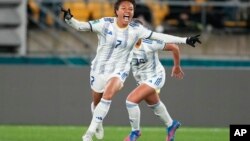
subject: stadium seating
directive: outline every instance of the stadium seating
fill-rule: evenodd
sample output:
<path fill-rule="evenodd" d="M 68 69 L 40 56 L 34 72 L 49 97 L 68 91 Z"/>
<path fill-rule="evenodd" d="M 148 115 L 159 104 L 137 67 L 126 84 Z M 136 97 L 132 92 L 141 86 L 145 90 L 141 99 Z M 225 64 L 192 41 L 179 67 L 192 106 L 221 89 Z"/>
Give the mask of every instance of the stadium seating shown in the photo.
<path fill-rule="evenodd" d="M 156 1 L 150 0 L 150 1 L 148 0 L 146 3 L 147 5 L 150 9 L 152 13 L 153 17 L 153 22 L 154 26 L 157 26 L 161 24 L 167 15 L 168 16 L 170 14 L 170 10 L 168 5 L 163 5 L 160 3 Z"/>
<path fill-rule="evenodd" d="M 197 5 L 192 5 L 191 8 L 191 13 L 195 14 L 196 13 L 200 13 L 201 11 L 201 6 L 198 5 L 200 4 L 201 4 L 207 1 L 208 0 L 195 0 L 195 2 Z"/>
<path fill-rule="evenodd" d="M 71 10 L 71 12 L 74 16 L 76 18 L 83 21 L 87 21 L 89 17 L 89 12 L 90 12 L 87 5 L 85 5 L 87 4 L 82 1 L 84 0 L 77 0 L 73 2 L 68 1 L 64 2 L 64 8 L 68 9 L 69 7 Z"/>
<path fill-rule="evenodd" d="M 11 26 L 18 26 L 20 23 L 19 24 L 20 20 L 18 17 L 17 11 L 16 13 L 14 10 L 13 10 L 7 7 L 5 8 L 1 8 L 0 11 L 0 20 L 1 18 L 0 23 L 0 25 Z"/>
<path fill-rule="evenodd" d="M 247 21 L 224 21 L 224 26 L 227 27 L 233 27 L 231 28 L 235 27 L 242 28 L 246 28 L 247 26 Z"/>
<path fill-rule="evenodd" d="M 103 10 L 102 12 L 102 6 L 100 2 L 96 1 L 89 1 L 88 4 L 88 10 L 90 11 L 90 15 L 91 19 L 97 19 L 101 18 L 103 14 L 102 15 Z"/>
<path fill-rule="evenodd" d="M 33 0 L 29 0 L 28 3 L 28 5 L 32 13 L 33 18 L 38 21 L 39 17 L 40 9 L 36 2 Z"/>
<path fill-rule="evenodd" d="M 113 7 L 114 6 L 107 1 L 98 1 L 94 0 L 87 2 L 85 2 L 81 0 L 76 0 L 78 1 L 72 1 L 74 2 L 69 1 L 64 3 L 64 7 L 66 8 L 70 8 L 72 13 L 74 16 L 75 17 L 80 20 L 85 21 L 93 19 L 97 19 L 101 18 L 105 16 L 105 17 L 114 16 Z"/>
<path fill-rule="evenodd" d="M 7 47 L 6 49 L 6 51 L 8 47 L 10 49 L 8 50 L 12 50 L 14 49 L 20 45 L 20 39 L 17 34 L 16 34 L 14 29 L 1 29 L 0 32 L 0 47 Z"/>
<path fill-rule="evenodd" d="M 0 54 L 1 52 L 8 53 L 16 53 L 20 51 L 25 38 L 26 38 L 26 36 L 22 35 L 26 33 L 25 30 L 24 17 L 25 16 L 21 15 L 20 5 L 25 4 L 21 2 L 23 1 L 17 0 L 1 0 L 0 3 L 1 7 L 0 12 Z"/>
<path fill-rule="evenodd" d="M 70 8 L 72 13 L 74 17 L 80 20 L 85 21 L 89 20 L 98 19 L 104 17 L 114 16 L 113 6 L 115 6 L 107 0 L 91 0 L 87 1 L 83 0 L 65 0 L 64 3 L 64 7 L 66 8 Z M 163 22 L 171 26 L 177 26 L 179 23 L 178 19 L 176 18 L 171 17 L 172 13 L 172 9 L 170 9 L 170 5 L 164 2 L 162 3 L 156 0 L 144 0 L 145 3 L 149 8 L 152 14 L 153 20 L 153 25 L 156 26 L 161 25 Z M 199 5 L 191 5 L 189 11 L 190 9 L 190 14 L 197 18 L 196 20 L 201 20 L 199 19 L 202 9 L 201 4 L 205 2 L 209 2 L 206 0 L 193 0 Z M 227 27 L 235 27 L 246 28 L 247 26 L 247 22 L 245 21 L 225 21 L 222 26 Z M 40 13 L 39 5 L 34 1 L 36 0 L 29 0 L 29 6 L 32 11 L 33 17 L 36 20 L 40 19 L 39 18 L 39 11 Z M 53 21 L 49 14 L 47 17 L 47 24 L 50 25 L 54 22 Z M 10 3 L 16 2 L 14 1 L 16 0 L 10 0 L 12 1 L 4 0 Z M 206 10 L 210 10 L 211 11 L 210 7 L 206 7 Z"/>
<path fill-rule="evenodd" d="M 110 17 L 114 16 L 114 5 L 108 2 L 105 2 L 102 4 L 103 8 L 103 14 L 108 17 Z"/>
<path fill-rule="evenodd" d="M 1 6 L 2 4 L 5 5 L 18 5 L 20 2 L 20 0 L 1 0 L 0 3 Z"/>

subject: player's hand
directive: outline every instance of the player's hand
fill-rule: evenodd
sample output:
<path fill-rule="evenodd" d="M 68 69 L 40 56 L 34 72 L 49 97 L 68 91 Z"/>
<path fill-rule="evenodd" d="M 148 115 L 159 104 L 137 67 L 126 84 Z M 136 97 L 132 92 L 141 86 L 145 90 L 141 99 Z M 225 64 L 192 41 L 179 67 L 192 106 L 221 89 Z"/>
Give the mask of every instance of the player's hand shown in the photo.
<path fill-rule="evenodd" d="M 184 72 L 183 72 L 181 67 L 179 66 L 173 66 L 172 70 L 171 77 L 174 77 L 178 79 L 183 79 L 184 75 Z"/>
<path fill-rule="evenodd" d="M 200 35 L 195 35 L 197 36 L 192 36 L 187 38 L 186 40 L 186 44 L 191 45 L 189 46 L 195 47 L 195 43 L 197 42 L 201 44 L 201 42 L 199 38 Z"/>
<path fill-rule="evenodd" d="M 73 16 L 71 13 L 70 9 L 67 10 L 62 7 L 61 6 L 61 10 L 64 14 L 64 19 L 66 20 L 70 20 Z"/>

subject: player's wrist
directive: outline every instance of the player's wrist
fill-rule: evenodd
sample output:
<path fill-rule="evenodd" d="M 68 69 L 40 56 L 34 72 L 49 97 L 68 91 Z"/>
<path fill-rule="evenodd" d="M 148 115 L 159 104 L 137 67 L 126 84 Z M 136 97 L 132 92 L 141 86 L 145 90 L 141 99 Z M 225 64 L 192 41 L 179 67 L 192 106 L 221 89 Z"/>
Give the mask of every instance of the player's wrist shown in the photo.
<path fill-rule="evenodd" d="M 176 68 L 179 68 L 180 66 L 180 64 L 174 64 L 175 69 Z"/>

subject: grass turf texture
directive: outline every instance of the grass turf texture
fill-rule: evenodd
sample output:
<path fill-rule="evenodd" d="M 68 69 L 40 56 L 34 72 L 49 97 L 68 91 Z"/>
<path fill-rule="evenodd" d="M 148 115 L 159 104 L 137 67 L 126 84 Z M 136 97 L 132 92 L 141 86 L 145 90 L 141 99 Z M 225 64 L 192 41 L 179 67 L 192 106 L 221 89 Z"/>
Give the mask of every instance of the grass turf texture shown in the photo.
<path fill-rule="evenodd" d="M 0 141 L 81 141 L 82 134 L 86 131 L 86 127 L 74 126 L 20 126 L 12 125 L 8 126 L 4 125 L 0 125 Z M 175 141 L 229 141 L 229 128 L 196 128 L 180 127 L 177 132 Z M 165 129 L 158 127 L 142 127 L 142 135 L 139 139 L 139 141 L 165 141 Z M 103 141 L 123 141 L 124 137 L 128 135 L 130 131 L 130 127 L 115 127 L 105 126 L 105 136 Z M 98 141 L 95 138 L 94 141 Z"/>

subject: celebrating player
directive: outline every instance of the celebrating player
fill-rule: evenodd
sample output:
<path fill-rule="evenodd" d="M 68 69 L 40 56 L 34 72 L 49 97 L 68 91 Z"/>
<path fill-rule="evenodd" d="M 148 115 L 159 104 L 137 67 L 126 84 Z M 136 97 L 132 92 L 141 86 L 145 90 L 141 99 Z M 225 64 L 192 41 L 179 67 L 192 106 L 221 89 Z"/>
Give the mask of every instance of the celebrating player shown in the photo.
<path fill-rule="evenodd" d="M 132 129 L 132 131 L 129 136 L 126 137 L 124 141 L 136 141 L 139 137 L 141 133 L 140 130 L 140 109 L 138 105 L 143 99 L 154 112 L 163 122 L 165 124 L 166 130 L 168 134 L 167 141 L 173 141 L 176 129 L 180 126 L 180 122 L 172 119 L 167 110 L 165 106 L 161 101 L 159 96 L 160 90 L 163 86 L 165 82 L 165 70 L 159 60 L 158 55 L 158 50 L 172 51 L 174 60 L 174 65 L 172 69 L 172 76 L 181 79 L 183 78 L 184 74 L 180 66 L 180 56 L 179 47 L 174 44 L 166 44 L 160 41 L 143 39 L 143 40 L 140 39 L 136 44 L 133 50 L 133 54 L 132 63 L 131 63 L 133 75 L 136 80 L 140 85 L 132 91 L 128 96 L 126 102 L 130 122 Z"/>
<path fill-rule="evenodd" d="M 83 141 L 92 141 L 92 136 L 98 131 L 102 131 L 97 127 L 101 127 L 102 123 L 109 110 L 111 104 L 111 100 L 114 95 L 123 87 L 123 84 L 127 77 L 129 72 L 131 59 L 132 59 L 132 50 L 135 43 L 141 38 L 145 38 L 162 40 L 166 43 L 185 43 L 190 45 L 194 47 L 196 42 L 200 42 L 198 36 L 188 37 L 178 37 L 170 35 L 159 33 L 154 32 L 137 23 L 132 21 L 136 4 L 134 0 L 118 0 L 115 4 L 114 9 L 116 17 L 105 17 L 97 20 L 86 22 L 81 22 L 74 18 L 69 9 L 68 10 L 62 9 L 64 13 L 64 18 L 67 24 L 80 31 L 91 31 L 97 33 L 98 39 L 98 46 L 96 56 L 91 64 L 90 81 L 91 88 L 92 90 L 93 102 L 95 109 L 94 108 L 92 119 L 88 129 L 83 137 Z M 104 137 L 102 135 L 98 137 Z"/>

